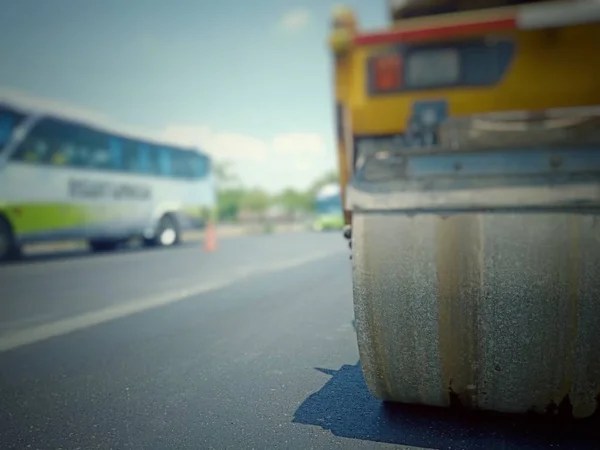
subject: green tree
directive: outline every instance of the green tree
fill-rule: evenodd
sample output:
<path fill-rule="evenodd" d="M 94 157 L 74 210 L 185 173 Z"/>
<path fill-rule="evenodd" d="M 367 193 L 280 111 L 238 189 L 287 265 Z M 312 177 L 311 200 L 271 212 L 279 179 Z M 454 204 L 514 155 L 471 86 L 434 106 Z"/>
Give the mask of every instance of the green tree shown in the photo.
<path fill-rule="evenodd" d="M 232 172 L 231 163 L 221 162 L 213 162 L 213 172 L 215 177 L 217 193 L 218 219 L 221 221 L 236 221 L 241 207 L 241 203 L 244 196 L 244 190 L 241 186 L 238 176 Z"/>
<path fill-rule="evenodd" d="M 255 188 L 245 192 L 241 200 L 241 207 L 253 213 L 260 214 L 264 214 L 268 208 L 271 202 L 269 195 L 261 189 Z"/>
<path fill-rule="evenodd" d="M 289 188 L 278 195 L 276 199 L 276 203 L 282 206 L 286 213 L 292 213 L 309 211 L 311 208 L 312 200 L 308 192 L 302 192 Z"/>
<path fill-rule="evenodd" d="M 242 200 L 244 197 L 244 193 L 243 189 L 221 189 L 217 191 L 217 196 L 219 216 L 219 221 L 227 221 L 229 222 L 237 220 L 238 214 L 241 207 Z"/>

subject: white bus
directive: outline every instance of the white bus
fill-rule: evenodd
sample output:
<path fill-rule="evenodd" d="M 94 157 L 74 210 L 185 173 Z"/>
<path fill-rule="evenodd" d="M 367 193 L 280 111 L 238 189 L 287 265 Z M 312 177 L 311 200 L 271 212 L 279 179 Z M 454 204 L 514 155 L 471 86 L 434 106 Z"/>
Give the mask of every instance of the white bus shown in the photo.
<path fill-rule="evenodd" d="M 85 239 L 94 251 L 107 251 L 115 248 L 122 242 L 138 236 L 147 246 L 170 246 L 179 243 L 183 230 L 203 226 L 215 206 L 216 196 L 210 158 L 198 150 L 129 136 L 53 114 L 41 113 L 0 102 L 0 261 L 17 257 L 23 244 L 50 240 Z"/>

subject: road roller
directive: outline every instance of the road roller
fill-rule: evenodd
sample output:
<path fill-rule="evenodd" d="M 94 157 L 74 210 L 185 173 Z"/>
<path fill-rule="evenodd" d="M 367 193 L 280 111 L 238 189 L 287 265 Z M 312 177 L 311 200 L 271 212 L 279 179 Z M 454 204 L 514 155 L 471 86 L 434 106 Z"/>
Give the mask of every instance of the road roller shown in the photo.
<path fill-rule="evenodd" d="M 329 39 L 335 99 L 337 151 L 347 237 L 350 241 L 355 319 L 361 365 L 368 390 L 381 401 L 515 413 L 536 412 L 584 418 L 595 414 L 600 392 L 600 118 L 600 2 L 593 0 L 555 1 L 438 1 L 388 1 L 389 25 L 380 30 L 362 30 L 354 10 L 340 5 L 332 13 Z"/>

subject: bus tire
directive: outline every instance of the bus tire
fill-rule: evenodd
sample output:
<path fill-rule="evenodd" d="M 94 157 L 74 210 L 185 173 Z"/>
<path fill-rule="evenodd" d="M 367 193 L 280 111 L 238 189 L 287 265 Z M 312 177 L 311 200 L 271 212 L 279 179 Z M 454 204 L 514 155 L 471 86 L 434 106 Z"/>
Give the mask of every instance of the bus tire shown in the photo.
<path fill-rule="evenodd" d="M 106 252 L 113 251 L 118 247 L 119 242 L 114 240 L 89 240 L 88 244 L 90 248 L 93 252 Z"/>
<path fill-rule="evenodd" d="M 0 215 L 0 262 L 11 261 L 19 259 L 21 256 L 21 249 L 14 236 L 13 230 L 8 220 L 4 217 Z"/>
<path fill-rule="evenodd" d="M 176 219 L 172 214 L 165 214 L 160 218 L 154 237 L 149 239 L 144 239 L 144 245 L 151 247 L 170 247 L 181 243 L 181 231 Z"/>

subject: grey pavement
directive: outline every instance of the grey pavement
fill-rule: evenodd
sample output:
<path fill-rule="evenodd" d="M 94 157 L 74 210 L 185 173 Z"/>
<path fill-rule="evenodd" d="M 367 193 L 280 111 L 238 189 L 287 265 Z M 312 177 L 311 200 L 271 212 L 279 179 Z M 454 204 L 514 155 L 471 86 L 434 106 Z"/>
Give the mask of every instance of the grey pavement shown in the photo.
<path fill-rule="evenodd" d="M 346 244 L 339 234 L 294 233 L 221 239 L 216 253 L 204 253 L 198 243 L 167 250 L 130 250 L 104 255 L 73 253 L 29 259 L 21 263 L 0 267 L 0 449 L 383 449 L 387 448 L 486 449 L 598 448 L 598 420 L 560 426 L 541 419 L 478 414 L 405 406 L 384 406 L 369 395 L 361 375 L 355 338 L 351 292 L 351 268 Z"/>

